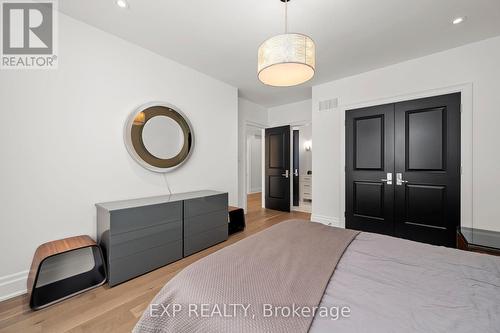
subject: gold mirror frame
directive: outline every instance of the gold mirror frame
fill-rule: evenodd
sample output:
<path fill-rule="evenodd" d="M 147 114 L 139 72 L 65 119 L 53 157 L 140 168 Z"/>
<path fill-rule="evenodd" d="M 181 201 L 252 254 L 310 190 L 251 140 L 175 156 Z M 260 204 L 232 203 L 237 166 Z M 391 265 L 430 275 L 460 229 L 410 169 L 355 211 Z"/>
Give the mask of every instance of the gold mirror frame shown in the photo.
<path fill-rule="evenodd" d="M 192 127 L 189 121 L 184 114 L 171 104 L 154 102 L 142 106 L 133 112 L 129 117 L 126 123 L 124 134 L 125 144 L 129 153 L 140 165 L 149 170 L 162 173 L 171 171 L 183 164 L 188 159 L 192 152 L 194 147 L 194 137 Z M 157 116 L 165 116 L 175 121 L 180 127 L 182 131 L 184 141 L 181 150 L 176 156 L 166 159 L 159 158 L 151 154 L 146 148 L 143 141 L 143 134 L 144 125 L 152 118 Z"/>

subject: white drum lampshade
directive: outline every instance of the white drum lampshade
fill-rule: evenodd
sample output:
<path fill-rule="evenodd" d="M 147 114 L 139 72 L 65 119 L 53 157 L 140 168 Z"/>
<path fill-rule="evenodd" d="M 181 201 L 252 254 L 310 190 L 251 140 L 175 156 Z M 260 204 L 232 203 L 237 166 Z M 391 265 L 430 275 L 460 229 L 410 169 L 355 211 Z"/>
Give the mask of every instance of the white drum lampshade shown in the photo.
<path fill-rule="evenodd" d="M 267 40 L 259 47 L 258 54 L 258 77 L 260 81 L 267 85 L 282 87 L 294 86 L 305 82 L 309 80 L 314 76 L 315 70 L 315 45 L 312 39 L 306 35 L 295 33 L 287 33 L 275 36 Z"/>

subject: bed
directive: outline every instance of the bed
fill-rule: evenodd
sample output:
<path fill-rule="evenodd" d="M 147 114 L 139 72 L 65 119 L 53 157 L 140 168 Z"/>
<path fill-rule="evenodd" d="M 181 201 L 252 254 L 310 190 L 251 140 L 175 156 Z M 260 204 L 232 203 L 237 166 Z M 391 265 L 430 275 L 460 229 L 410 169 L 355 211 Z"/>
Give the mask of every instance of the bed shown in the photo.
<path fill-rule="evenodd" d="M 135 332 L 309 332 L 316 333 L 343 332 L 500 332 L 500 257 L 429 245 L 381 235 L 336 228 L 305 221 L 291 220 L 283 222 L 216 252 L 187 267 L 165 285 L 146 310 L 134 329 Z"/>

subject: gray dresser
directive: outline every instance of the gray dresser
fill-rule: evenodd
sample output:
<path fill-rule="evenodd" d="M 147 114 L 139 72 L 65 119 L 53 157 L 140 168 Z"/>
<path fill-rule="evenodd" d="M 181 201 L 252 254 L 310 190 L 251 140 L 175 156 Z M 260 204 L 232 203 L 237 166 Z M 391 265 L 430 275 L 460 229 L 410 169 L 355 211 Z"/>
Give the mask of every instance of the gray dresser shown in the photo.
<path fill-rule="evenodd" d="M 228 236 L 228 193 L 213 191 L 198 191 L 193 192 L 96 204 L 97 210 L 97 239 L 104 252 L 108 270 L 109 285 L 113 286 L 226 240 Z"/>

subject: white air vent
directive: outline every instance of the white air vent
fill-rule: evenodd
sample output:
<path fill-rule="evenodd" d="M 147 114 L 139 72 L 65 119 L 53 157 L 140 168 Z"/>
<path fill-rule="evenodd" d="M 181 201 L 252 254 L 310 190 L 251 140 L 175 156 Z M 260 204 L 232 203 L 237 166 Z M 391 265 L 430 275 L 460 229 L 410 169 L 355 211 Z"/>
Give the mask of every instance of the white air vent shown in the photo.
<path fill-rule="evenodd" d="M 338 98 L 333 98 L 335 99 L 324 100 L 319 102 L 319 105 L 318 110 L 320 111 L 324 111 L 336 109 L 338 106 Z"/>

